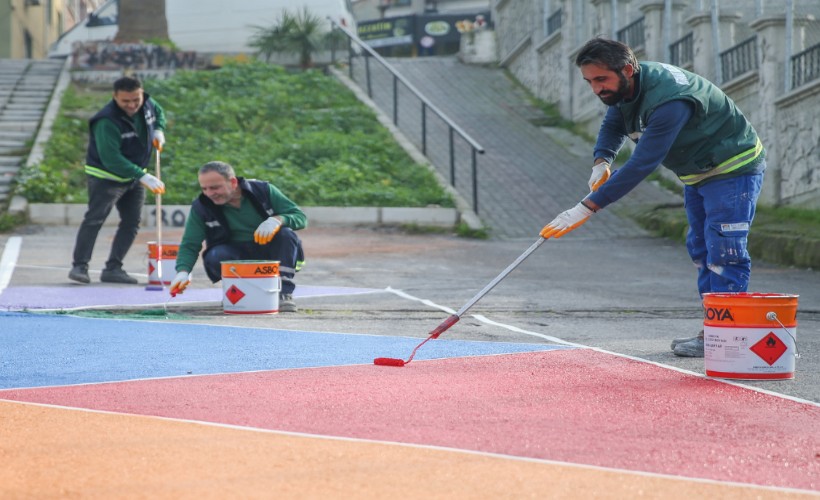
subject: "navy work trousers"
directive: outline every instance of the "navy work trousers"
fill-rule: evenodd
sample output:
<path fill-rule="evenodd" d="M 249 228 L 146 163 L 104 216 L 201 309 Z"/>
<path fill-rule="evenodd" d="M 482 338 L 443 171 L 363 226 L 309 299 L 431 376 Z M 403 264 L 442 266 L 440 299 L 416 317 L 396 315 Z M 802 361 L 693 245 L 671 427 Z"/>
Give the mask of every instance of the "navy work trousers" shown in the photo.
<path fill-rule="evenodd" d="M 297 260 L 303 260 L 301 242 L 294 230 L 283 226 L 270 243 L 264 245 L 260 245 L 252 241 L 248 242 L 223 244 L 207 249 L 203 257 L 204 266 L 211 281 L 215 283 L 222 279 L 221 270 L 221 262 L 231 260 L 256 260 L 279 261 L 279 270 L 282 283 L 282 294 L 292 294 L 295 288 L 294 278 Z"/>
<path fill-rule="evenodd" d="M 686 247 L 698 271 L 697 285 L 700 294 L 712 292 L 743 292 L 747 290 L 751 272 L 751 259 L 747 249 L 747 239 L 755 213 L 756 204 L 762 185 L 763 173 L 711 181 L 701 186 L 686 186 L 684 192 L 685 209 L 690 227 L 686 239 Z"/>

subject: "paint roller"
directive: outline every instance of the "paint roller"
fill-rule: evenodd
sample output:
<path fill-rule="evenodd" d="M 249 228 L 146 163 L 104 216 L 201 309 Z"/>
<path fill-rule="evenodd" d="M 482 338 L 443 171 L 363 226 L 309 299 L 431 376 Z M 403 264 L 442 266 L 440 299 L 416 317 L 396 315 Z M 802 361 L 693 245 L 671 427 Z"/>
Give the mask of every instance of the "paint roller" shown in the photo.
<path fill-rule="evenodd" d="M 459 321 L 462 315 L 490 291 L 522 262 L 539 247 L 546 239 L 540 236 L 539 239 L 534 243 L 477 294 L 460 309 L 431 331 L 427 339 L 416 346 L 407 360 L 396 358 L 380 357 L 374 359 L 374 365 L 401 367 L 411 362 L 419 348 L 431 339 L 435 339 Z"/>

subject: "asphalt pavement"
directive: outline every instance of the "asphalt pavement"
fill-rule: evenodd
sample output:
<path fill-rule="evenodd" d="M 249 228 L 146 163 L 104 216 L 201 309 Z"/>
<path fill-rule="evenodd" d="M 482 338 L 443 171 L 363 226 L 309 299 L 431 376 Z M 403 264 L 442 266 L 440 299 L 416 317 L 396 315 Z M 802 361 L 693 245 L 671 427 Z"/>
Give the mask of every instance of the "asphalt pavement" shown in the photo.
<path fill-rule="evenodd" d="M 646 360 L 671 368 L 704 374 L 704 359 L 678 358 L 669 351 L 671 338 L 693 335 L 702 327 L 702 312 L 695 286 L 695 271 L 682 246 L 664 239 L 645 237 L 600 238 L 583 227 L 559 240 L 548 240 L 463 316 L 462 320 L 445 332 L 446 338 L 506 342 L 573 343 Z M 171 321 L 320 332 L 357 333 L 416 337 L 421 341 L 452 312 L 459 309 L 537 240 L 537 230 L 531 238 L 473 240 L 438 234 L 407 234 L 390 227 L 313 226 L 301 232 L 308 262 L 296 281 L 305 288 L 342 287 L 369 289 L 371 293 L 315 295 L 297 297 L 300 313 L 271 315 L 226 315 L 220 302 L 180 303 L 158 291 L 156 305 L 110 304 L 105 308 L 115 315 L 163 305 L 176 314 Z M 67 279 L 76 228 L 64 226 L 26 226 L 11 234 L 0 235 L 6 284 L 0 280 L 0 302 L 28 286 L 81 291 L 81 287 L 100 287 L 105 291 L 129 287 L 99 283 L 99 275 L 113 235 L 113 228 L 102 229 L 91 265 L 92 285 L 76 285 Z M 815 403 L 820 402 L 820 275 L 815 271 L 779 267 L 756 261 L 749 291 L 799 294 L 797 339 L 799 352 L 794 379 L 781 381 L 731 381 Z M 140 279 L 139 290 L 147 284 L 147 243 L 154 235 L 143 229 L 128 256 L 125 269 Z M 191 290 L 208 289 L 221 298 L 221 285 L 209 283 L 198 263 Z M 46 299 L 28 310 L 33 314 L 50 307 Z M 179 230 L 168 230 L 167 241 L 179 240 Z M 101 306 L 97 303 L 88 303 L 89 310 Z M 422 349 L 435 349 L 434 341 Z"/>

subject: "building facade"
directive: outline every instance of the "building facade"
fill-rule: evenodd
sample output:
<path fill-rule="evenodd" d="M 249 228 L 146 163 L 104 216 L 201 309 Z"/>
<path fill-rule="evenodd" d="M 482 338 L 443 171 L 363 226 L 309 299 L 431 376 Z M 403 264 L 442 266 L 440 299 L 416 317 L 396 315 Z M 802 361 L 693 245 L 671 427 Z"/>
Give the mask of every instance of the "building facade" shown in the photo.
<path fill-rule="evenodd" d="M 479 22 L 488 25 L 492 22 L 490 0 L 361 0 L 353 4 L 354 14 L 358 22 L 358 34 L 360 38 L 382 55 L 395 57 L 406 56 L 421 56 L 450 55 L 458 53 L 463 23 Z"/>
<path fill-rule="evenodd" d="M 0 58 L 26 59 L 42 59 L 48 57 L 49 46 L 59 39 L 60 35 L 85 18 L 103 0 L 7 0 L 0 3 Z"/>
<path fill-rule="evenodd" d="M 620 40 L 631 46 L 640 60 L 665 62 L 691 70 L 719 85 L 752 122 L 766 147 L 768 168 L 761 197 L 763 203 L 773 205 L 795 205 L 820 209 L 820 115 L 816 111 L 820 106 L 820 3 L 816 0 L 791 0 L 787 2 L 767 2 L 763 0 L 701 0 L 694 2 L 647 0 L 493 0 L 493 10 L 500 65 L 508 70 L 540 99 L 555 104 L 564 117 L 587 126 L 590 133 L 596 134 L 604 113 L 603 105 L 591 96 L 589 88 L 574 63 L 574 58 L 585 41 L 598 35 Z"/>

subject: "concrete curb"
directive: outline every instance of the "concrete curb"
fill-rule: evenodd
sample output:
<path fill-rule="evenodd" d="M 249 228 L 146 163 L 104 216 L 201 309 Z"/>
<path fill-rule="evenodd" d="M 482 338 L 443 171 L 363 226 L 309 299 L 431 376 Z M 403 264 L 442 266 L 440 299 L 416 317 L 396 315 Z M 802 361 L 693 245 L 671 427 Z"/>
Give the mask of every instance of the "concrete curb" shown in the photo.
<path fill-rule="evenodd" d="M 308 217 L 309 224 L 316 225 L 336 224 L 349 225 L 394 225 L 411 224 L 426 226 L 448 228 L 454 227 L 459 221 L 459 214 L 456 208 L 428 207 L 301 207 Z M 45 225 L 80 226 L 87 208 L 87 204 L 59 204 L 27 203 L 21 198 L 17 198 L 14 204 L 15 212 L 25 213 L 31 223 Z M 190 205 L 163 205 L 163 227 L 184 227 L 190 210 Z M 143 227 L 156 227 L 155 205 L 145 205 L 142 213 Z M 114 212 L 106 221 L 105 226 L 116 226 L 120 220 Z"/>

